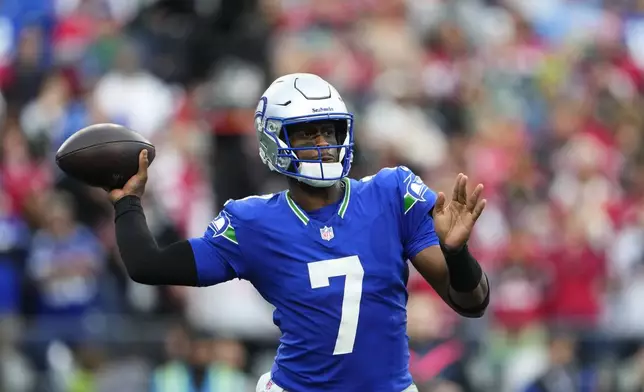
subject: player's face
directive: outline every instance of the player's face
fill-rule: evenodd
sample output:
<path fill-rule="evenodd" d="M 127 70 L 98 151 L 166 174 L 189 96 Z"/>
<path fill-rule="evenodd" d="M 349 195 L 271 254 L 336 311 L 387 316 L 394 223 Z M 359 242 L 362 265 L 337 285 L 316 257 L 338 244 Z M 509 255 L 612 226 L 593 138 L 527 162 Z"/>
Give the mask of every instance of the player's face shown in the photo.
<path fill-rule="evenodd" d="M 313 147 L 324 147 L 338 144 L 336 131 L 334 122 L 328 121 L 315 122 L 296 124 L 291 125 L 287 127 L 288 137 L 292 148 Z M 339 154 L 337 148 L 327 148 L 318 150 L 313 149 L 309 150 L 298 150 L 296 153 L 299 159 L 308 160 L 315 160 L 320 159 L 324 162 L 337 162 Z"/>
<path fill-rule="evenodd" d="M 211 341 L 205 340 L 198 340 L 192 342 L 191 349 L 191 361 L 193 365 L 200 366 L 204 366 L 208 364 L 212 361 L 213 353 L 213 346 Z"/>
<path fill-rule="evenodd" d="M 62 206 L 51 206 L 46 214 L 46 220 L 48 228 L 53 235 L 58 236 L 65 236 L 69 231 L 73 225 L 73 221 L 71 213 L 68 209 Z"/>

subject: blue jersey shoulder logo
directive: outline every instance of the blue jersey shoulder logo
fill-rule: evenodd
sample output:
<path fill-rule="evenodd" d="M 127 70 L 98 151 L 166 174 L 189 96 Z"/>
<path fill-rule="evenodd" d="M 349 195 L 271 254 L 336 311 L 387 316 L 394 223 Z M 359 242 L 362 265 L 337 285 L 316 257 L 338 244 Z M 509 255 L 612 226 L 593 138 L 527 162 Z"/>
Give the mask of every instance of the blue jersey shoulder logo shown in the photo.
<path fill-rule="evenodd" d="M 406 184 L 406 192 L 404 196 L 404 214 L 407 214 L 411 209 L 417 202 L 426 202 L 425 195 L 428 190 L 428 188 L 423 182 L 421 178 L 417 176 L 412 173 L 410 173 L 403 182 Z"/>
<path fill-rule="evenodd" d="M 224 238 L 238 245 L 235 230 L 231 223 L 230 216 L 225 211 L 221 211 L 219 215 L 209 224 L 209 228 L 215 233 L 212 236 L 213 238 L 222 236 Z"/>

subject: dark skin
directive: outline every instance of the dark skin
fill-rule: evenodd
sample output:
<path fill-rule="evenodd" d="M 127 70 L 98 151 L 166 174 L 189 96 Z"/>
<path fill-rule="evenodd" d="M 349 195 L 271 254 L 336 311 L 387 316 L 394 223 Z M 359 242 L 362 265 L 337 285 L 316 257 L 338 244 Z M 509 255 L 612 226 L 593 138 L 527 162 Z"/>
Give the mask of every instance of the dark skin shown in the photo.
<path fill-rule="evenodd" d="M 431 212 L 436 232 L 441 243 L 448 251 L 457 251 L 467 243 L 474 225 L 485 208 L 486 200 L 481 198 L 484 186 L 479 183 L 468 197 L 467 185 L 468 177 L 461 173 L 457 176 L 451 198 L 448 203 L 445 193 L 439 192 L 435 205 Z M 448 305 L 455 305 L 463 309 L 473 309 L 478 307 L 485 301 L 489 288 L 484 274 L 479 284 L 473 291 L 464 293 L 453 290 L 450 284 L 447 264 L 441 246 L 432 246 L 423 250 L 411 259 L 412 264 Z M 289 178 L 289 189 L 291 198 L 305 211 L 313 211 L 336 202 L 343 196 L 344 191 L 339 182 L 330 187 L 320 188 L 310 186 L 294 179 Z M 313 122 L 290 127 L 288 135 L 292 147 L 324 147 L 338 144 L 335 131 L 331 123 Z M 110 199 L 113 203 L 127 195 L 143 196 L 147 179 L 147 170 L 149 163 L 146 150 L 142 150 L 139 160 L 139 172 L 129 180 L 123 188 L 109 192 Z M 324 162 L 337 162 L 340 152 L 336 149 L 324 149 L 319 153 L 315 150 L 297 150 L 298 159 L 315 160 L 322 158 Z"/>
<path fill-rule="evenodd" d="M 340 181 L 332 186 L 324 188 L 320 187 L 313 187 L 295 179 L 289 178 L 289 196 L 305 211 L 313 211 L 336 202 L 342 197 L 344 193 Z M 335 129 L 332 123 L 324 122 L 313 122 L 294 125 L 288 129 L 288 135 L 290 143 L 293 148 L 310 147 L 325 147 L 338 144 Z M 321 159 L 325 162 L 337 162 L 339 157 L 339 151 L 336 149 L 325 149 L 320 151 L 322 156 L 315 150 L 300 150 L 296 152 L 299 159 L 308 160 L 314 160 Z"/>

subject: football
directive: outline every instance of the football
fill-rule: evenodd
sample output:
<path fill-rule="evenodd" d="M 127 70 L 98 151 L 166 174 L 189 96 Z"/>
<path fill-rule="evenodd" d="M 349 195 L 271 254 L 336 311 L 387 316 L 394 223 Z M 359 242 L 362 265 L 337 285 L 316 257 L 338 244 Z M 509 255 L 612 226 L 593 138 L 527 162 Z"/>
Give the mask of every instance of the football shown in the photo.
<path fill-rule="evenodd" d="M 155 158 L 155 147 L 141 135 L 121 125 L 105 123 L 92 125 L 80 130 L 66 140 L 57 151 L 56 162 L 60 169 L 68 175 L 90 186 L 112 189 L 120 189 L 138 170 L 138 160 L 140 152 L 145 148 L 148 152 L 148 158 L 150 165 Z"/>

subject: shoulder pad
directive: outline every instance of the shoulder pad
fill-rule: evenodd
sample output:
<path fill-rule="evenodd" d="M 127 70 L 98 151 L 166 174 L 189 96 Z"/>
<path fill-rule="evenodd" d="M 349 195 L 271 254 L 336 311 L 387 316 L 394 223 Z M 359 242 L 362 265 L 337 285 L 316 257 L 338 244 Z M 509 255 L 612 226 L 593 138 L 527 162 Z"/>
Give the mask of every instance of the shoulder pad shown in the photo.
<path fill-rule="evenodd" d="M 376 174 L 363 177 L 364 178 L 359 179 L 359 182 L 364 183 L 370 183 L 374 185 L 381 186 L 390 187 L 395 186 L 397 182 L 396 171 L 399 169 L 395 167 L 388 167 L 380 169 Z"/>
<path fill-rule="evenodd" d="M 257 216 L 262 216 L 266 210 L 265 206 L 275 195 L 263 195 L 261 196 L 252 196 L 238 200 L 228 200 L 225 204 L 221 212 L 208 224 L 207 234 L 213 238 L 220 237 L 225 239 L 239 246 L 238 237 L 240 226 Z"/>
<path fill-rule="evenodd" d="M 264 195 L 255 195 L 246 197 L 246 198 L 235 200 L 229 199 L 224 205 L 224 211 L 232 216 L 241 222 L 253 221 L 254 220 L 261 217 L 266 216 L 267 208 L 271 205 L 275 204 L 279 194 L 268 194 Z"/>
<path fill-rule="evenodd" d="M 423 203 L 427 202 L 432 207 L 436 200 L 436 194 L 423 183 L 422 179 L 405 166 L 398 166 L 391 168 L 382 168 L 376 175 L 363 178 L 361 181 L 373 182 L 378 186 L 390 192 L 395 193 L 395 197 L 400 198 L 402 201 L 404 215 L 406 214 L 418 203 Z"/>

